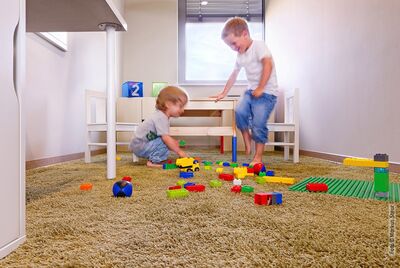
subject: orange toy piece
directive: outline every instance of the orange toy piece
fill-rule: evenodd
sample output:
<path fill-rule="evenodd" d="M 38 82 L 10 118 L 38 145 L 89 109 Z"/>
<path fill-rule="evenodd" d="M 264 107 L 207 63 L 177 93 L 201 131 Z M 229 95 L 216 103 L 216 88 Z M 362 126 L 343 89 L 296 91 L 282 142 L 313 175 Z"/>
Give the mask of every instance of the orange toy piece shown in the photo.
<path fill-rule="evenodd" d="M 91 183 L 84 183 L 80 185 L 80 190 L 84 190 L 89 191 L 87 190 L 92 190 L 92 188 L 93 184 Z"/>

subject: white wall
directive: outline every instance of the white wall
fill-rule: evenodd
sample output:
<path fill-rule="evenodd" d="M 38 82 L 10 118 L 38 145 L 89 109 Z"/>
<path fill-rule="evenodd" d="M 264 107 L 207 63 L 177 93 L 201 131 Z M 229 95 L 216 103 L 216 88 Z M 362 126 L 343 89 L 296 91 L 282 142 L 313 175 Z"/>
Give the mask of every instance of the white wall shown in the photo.
<path fill-rule="evenodd" d="M 99 32 L 89 33 L 68 33 L 68 52 L 61 51 L 33 33 L 27 34 L 26 69 L 26 89 L 23 94 L 26 116 L 26 161 L 83 152 L 85 148 L 85 89 L 105 91 L 106 85 L 106 34 Z M 118 89 L 121 81 L 120 66 L 120 61 L 117 57 L 117 69 Z M 123 13 L 123 0 L 116 0 L 115 4 Z M 121 46 L 120 38 L 117 34 L 117 48 Z M 117 50 L 117 55 L 121 52 Z"/>
<path fill-rule="evenodd" d="M 280 85 L 285 88 L 299 87 L 301 111 L 300 146 L 304 150 L 349 156 L 371 157 L 378 152 L 388 153 L 392 162 L 400 162 L 400 126 L 398 118 L 400 113 L 400 88 L 400 32 L 397 28 L 400 24 L 400 0 L 301 0 L 270 0 L 267 8 L 267 41 L 274 56 Z"/>

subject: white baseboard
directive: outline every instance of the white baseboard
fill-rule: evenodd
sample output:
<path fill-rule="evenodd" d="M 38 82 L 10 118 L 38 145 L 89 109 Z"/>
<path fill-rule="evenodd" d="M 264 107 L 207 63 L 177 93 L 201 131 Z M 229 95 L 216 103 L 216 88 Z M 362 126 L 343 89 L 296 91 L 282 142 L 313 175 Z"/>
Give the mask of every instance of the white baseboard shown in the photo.
<path fill-rule="evenodd" d="M 24 236 L 20 237 L 17 239 L 11 242 L 4 246 L 5 247 L 0 248 L 0 259 L 4 258 L 6 256 L 16 249 L 18 248 L 18 246 L 25 242 L 26 238 L 25 234 Z"/>

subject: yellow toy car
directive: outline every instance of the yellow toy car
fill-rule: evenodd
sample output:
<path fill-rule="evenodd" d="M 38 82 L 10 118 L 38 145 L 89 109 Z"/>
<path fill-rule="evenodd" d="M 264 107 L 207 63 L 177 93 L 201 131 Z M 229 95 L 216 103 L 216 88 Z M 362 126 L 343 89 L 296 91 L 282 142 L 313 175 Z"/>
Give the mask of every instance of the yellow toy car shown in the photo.
<path fill-rule="evenodd" d="M 181 171 L 188 172 L 199 171 L 200 169 L 200 165 L 198 161 L 193 158 L 189 157 L 185 157 L 187 158 L 179 158 L 176 160 L 176 164 L 178 168 L 180 168 Z"/>

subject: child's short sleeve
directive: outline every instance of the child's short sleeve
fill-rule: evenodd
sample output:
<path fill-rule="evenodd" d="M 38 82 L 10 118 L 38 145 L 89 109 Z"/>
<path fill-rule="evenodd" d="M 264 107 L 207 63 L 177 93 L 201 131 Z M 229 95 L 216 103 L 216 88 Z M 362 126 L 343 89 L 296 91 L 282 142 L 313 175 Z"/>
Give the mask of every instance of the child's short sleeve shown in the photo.
<path fill-rule="evenodd" d="M 237 57 L 234 68 L 236 70 L 240 70 L 242 66 L 240 64 L 238 60 L 238 59 Z"/>
<path fill-rule="evenodd" d="M 256 54 L 259 61 L 260 59 L 260 61 L 264 58 L 271 58 L 272 56 L 271 52 L 270 51 L 266 45 L 262 40 L 261 42 L 257 43 L 256 50 Z"/>
<path fill-rule="evenodd" d="M 157 136 L 168 135 L 169 135 L 169 128 L 170 126 L 168 117 L 162 112 L 160 112 L 162 111 L 158 112 L 156 117 L 154 118 L 154 122 L 157 135 Z"/>

